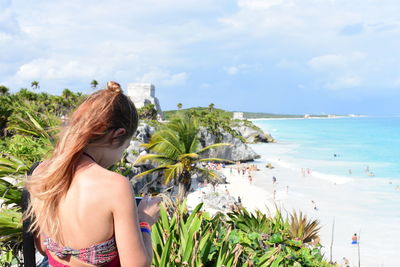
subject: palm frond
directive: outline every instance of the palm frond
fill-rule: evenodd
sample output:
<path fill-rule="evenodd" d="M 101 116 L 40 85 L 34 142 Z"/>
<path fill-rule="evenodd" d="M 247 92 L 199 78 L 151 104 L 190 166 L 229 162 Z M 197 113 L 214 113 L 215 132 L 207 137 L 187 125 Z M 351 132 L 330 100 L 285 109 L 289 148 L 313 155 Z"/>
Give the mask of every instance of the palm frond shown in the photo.
<path fill-rule="evenodd" d="M 147 155 L 142 155 L 138 157 L 135 161 L 133 165 L 135 165 L 137 164 L 148 160 L 153 161 L 164 163 L 173 163 L 173 161 L 169 158 L 163 155 L 157 154 L 145 154 Z"/>
<path fill-rule="evenodd" d="M 159 172 L 165 170 L 167 167 L 167 165 L 163 165 L 159 166 L 155 168 L 142 172 L 134 176 L 134 178 L 139 178 L 149 174 L 151 174 L 155 172 Z"/>
<path fill-rule="evenodd" d="M 178 160 L 181 160 L 185 158 L 195 159 L 199 158 L 199 155 L 196 153 L 188 153 L 184 154 L 181 154 L 178 158 Z"/>
<path fill-rule="evenodd" d="M 218 143 L 214 144 L 207 146 L 203 148 L 196 152 L 199 154 L 206 151 L 210 149 L 216 148 L 224 146 L 230 146 L 233 144 L 225 143 Z"/>
<path fill-rule="evenodd" d="M 3 204 L 8 205 L 19 206 L 21 205 L 22 193 L 22 177 L 21 179 L 17 178 L 13 178 L 10 183 L 9 179 L 11 178 L 6 179 L 5 177 L 1 177 L 0 180 L 0 199 L 5 202 L 3 202 Z"/>
<path fill-rule="evenodd" d="M 4 244 L 5 243 L 10 242 L 16 244 L 21 244 L 22 240 L 22 213 L 18 209 L 14 208 L 7 209 L 0 209 L 0 243 Z"/>
<path fill-rule="evenodd" d="M 174 132 L 170 131 L 163 130 L 158 132 L 153 135 L 148 146 L 144 146 L 151 150 L 157 153 L 166 155 L 168 157 L 174 158 L 176 159 L 180 154 L 185 153 L 183 144 L 179 140 Z"/>
<path fill-rule="evenodd" d="M 308 220 L 306 215 L 304 215 L 301 211 L 298 216 L 295 210 L 290 216 L 291 217 L 290 224 L 290 228 L 289 228 L 292 238 L 296 238 L 301 240 L 304 242 L 302 243 L 307 243 L 311 242 L 317 238 L 319 237 L 318 233 L 320 229 L 319 222 L 318 220 Z"/>
<path fill-rule="evenodd" d="M 210 170 L 205 168 L 197 168 L 199 167 L 195 168 L 195 170 L 201 173 L 208 178 L 211 178 L 211 180 L 220 181 L 221 179 L 220 175 L 216 172 L 214 170 Z"/>
<path fill-rule="evenodd" d="M 25 173 L 29 168 L 24 162 L 16 157 L 6 154 L 2 154 L 0 160 L 0 175 L 4 176 L 13 174 L 14 175 L 21 174 L 25 174 Z"/>
<path fill-rule="evenodd" d="M 165 174 L 164 179 L 164 184 L 167 184 L 172 180 L 181 176 L 181 173 L 182 175 L 184 165 L 181 163 L 179 162 L 173 165 L 169 165 L 168 168 L 165 169 L 164 174 Z"/>

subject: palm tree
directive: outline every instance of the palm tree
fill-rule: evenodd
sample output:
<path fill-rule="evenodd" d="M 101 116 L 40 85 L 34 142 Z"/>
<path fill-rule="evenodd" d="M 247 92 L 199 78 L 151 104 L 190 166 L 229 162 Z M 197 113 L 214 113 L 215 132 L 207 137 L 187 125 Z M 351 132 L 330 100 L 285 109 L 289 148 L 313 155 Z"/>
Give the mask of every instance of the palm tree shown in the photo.
<path fill-rule="evenodd" d="M 177 106 L 178 109 L 180 110 L 182 107 L 183 106 L 182 103 L 178 103 Z"/>
<path fill-rule="evenodd" d="M 31 88 L 35 90 L 39 88 L 40 88 L 39 83 L 38 81 L 32 81 L 31 84 Z"/>
<path fill-rule="evenodd" d="M 5 87 L 7 86 L 0 85 L 0 95 L 8 95 L 9 93 L 9 88 Z"/>
<path fill-rule="evenodd" d="M 199 129 L 196 122 L 187 116 L 183 118 L 175 118 L 152 136 L 148 144 L 143 144 L 144 148 L 156 153 L 143 155 L 138 158 L 135 164 L 148 160 L 159 163 L 157 167 L 139 174 L 135 177 L 141 177 L 154 172 L 164 172 L 164 184 L 168 184 L 172 181 L 179 186 L 178 193 L 178 201 L 183 200 L 190 188 L 192 175 L 196 174 L 203 175 L 208 179 L 219 180 L 219 175 L 215 172 L 206 168 L 201 167 L 201 162 L 220 161 L 229 162 L 231 161 L 218 158 L 202 158 L 201 153 L 210 149 L 230 145 L 225 143 L 218 143 L 199 149 L 200 142 L 198 136 Z"/>
<path fill-rule="evenodd" d="M 66 98 L 71 98 L 69 97 L 73 96 L 74 93 L 70 90 L 67 88 L 65 88 L 62 93 L 62 96 Z"/>
<path fill-rule="evenodd" d="M 212 103 L 210 103 L 208 107 L 209 108 L 209 112 L 211 112 L 214 108 L 214 104 Z"/>
<path fill-rule="evenodd" d="M 97 80 L 92 80 L 91 83 L 90 82 L 92 88 L 95 89 L 96 89 L 98 84 Z"/>

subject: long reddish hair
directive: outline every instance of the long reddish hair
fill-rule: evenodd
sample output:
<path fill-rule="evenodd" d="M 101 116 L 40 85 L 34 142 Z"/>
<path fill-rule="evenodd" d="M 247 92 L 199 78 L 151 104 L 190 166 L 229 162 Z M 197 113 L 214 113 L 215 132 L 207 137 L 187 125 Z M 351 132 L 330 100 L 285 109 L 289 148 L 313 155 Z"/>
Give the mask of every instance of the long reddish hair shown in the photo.
<path fill-rule="evenodd" d="M 46 234 L 60 242 L 63 240 L 60 231 L 60 223 L 58 213 L 58 207 L 61 198 L 66 195 L 74 176 L 78 162 L 83 152 L 87 145 L 97 143 L 112 131 L 121 128 L 126 130 L 125 134 L 121 135 L 110 141 L 110 143 L 116 140 L 117 144 L 122 145 L 127 139 L 132 137 L 138 126 L 138 116 L 137 111 L 132 101 L 123 93 L 119 84 L 111 81 L 107 83 L 107 88 L 93 93 L 81 104 L 71 116 L 67 124 L 63 130 L 52 154 L 39 174 L 35 174 L 27 181 L 26 186 L 30 194 L 30 204 L 24 218 L 31 218 L 31 231 L 39 233 L 40 229 L 46 229 Z"/>

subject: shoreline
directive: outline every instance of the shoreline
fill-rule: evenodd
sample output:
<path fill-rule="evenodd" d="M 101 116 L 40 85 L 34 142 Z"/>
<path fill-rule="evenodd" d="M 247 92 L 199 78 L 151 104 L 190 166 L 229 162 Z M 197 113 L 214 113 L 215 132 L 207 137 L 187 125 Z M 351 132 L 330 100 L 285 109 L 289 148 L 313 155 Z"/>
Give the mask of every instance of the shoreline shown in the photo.
<path fill-rule="evenodd" d="M 235 168 L 235 165 L 229 165 L 221 171 L 226 177 L 229 184 L 219 185 L 217 189 L 223 193 L 225 185 L 230 195 L 236 199 L 240 196 L 244 207 L 250 211 L 258 209 L 265 213 L 276 210 L 274 204 L 284 212 L 301 211 L 309 220 L 318 219 L 321 226 L 320 234 L 322 250 L 328 260 L 330 256 L 330 249 L 333 221 L 334 223 L 334 238 L 332 259 L 338 263 L 343 265 L 343 257 L 349 259 L 353 267 L 358 261 L 357 246 L 351 244 L 351 238 L 354 233 L 360 234 L 361 262 L 363 266 L 396 266 L 397 262 L 396 258 L 398 249 L 397 241 L 400 237 L 400 212 L 397 205 L 400 201 L 400 193 L 394 191 L 394 186 L 388 185 L 386 181 L 375 179 L 366 179 L 350 178 L 340 182 L 330 179 L 325 179 L 318 172 L 303 175 L 301 170 L 292 166 L 280 155 L 285 152 L 279 144 L 269 144 L 259 145 L 250 145 L 262 157 L 255 162 L 241 165 L 250 165 L 254 164 L 261 170 L 252 172 L 253 181 L 250 186 L 247 176 L 239 175 L 234 171 L 230 174 L 230 167 Z M 268 169 L 264 166 L 268 163 L 272 163 L 274 169 Z M 192 203 L 196 201 L 193 196 L 199 191 L 195 191 L 190 198 Z M 275 184 L 272 179 L 273 175 L 278 180 Z M 392 237 L 390 239 L 383 242 L 384 237 Z M 276 189 L 275 199 L 272 197 Z"/>
<path fill-rule="evenodd" d="M 353 116 L 345 115 L 337 115 L 333 117 L 327 117 L 329 116 L 323 117 L 312 117 L 314 116 L 306 117 L 279 117 L 275 118 L 271 117 L 261 118 L 248 118 L 247 120 L 251 121 L 270 120 L 285 120 L 300 119 L 298 120 L 307 119 L 334 119 L 353 118 L 362 118 L 371 117 L 367 115 L 357 115 Z"/>

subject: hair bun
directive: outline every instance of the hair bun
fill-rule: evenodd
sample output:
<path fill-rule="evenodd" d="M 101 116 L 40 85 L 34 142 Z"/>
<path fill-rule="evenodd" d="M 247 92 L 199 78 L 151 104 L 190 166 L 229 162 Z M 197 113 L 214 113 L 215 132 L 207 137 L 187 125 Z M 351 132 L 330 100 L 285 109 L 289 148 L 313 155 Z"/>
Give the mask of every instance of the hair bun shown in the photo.
<path fill-rule="evenodd" d="M 109 81 L 107 84 L 107 90 L 111 91 L 112 92 L 120 93 L 122 91 L 121 87 L 119 83 L 113 81 Z"/>

